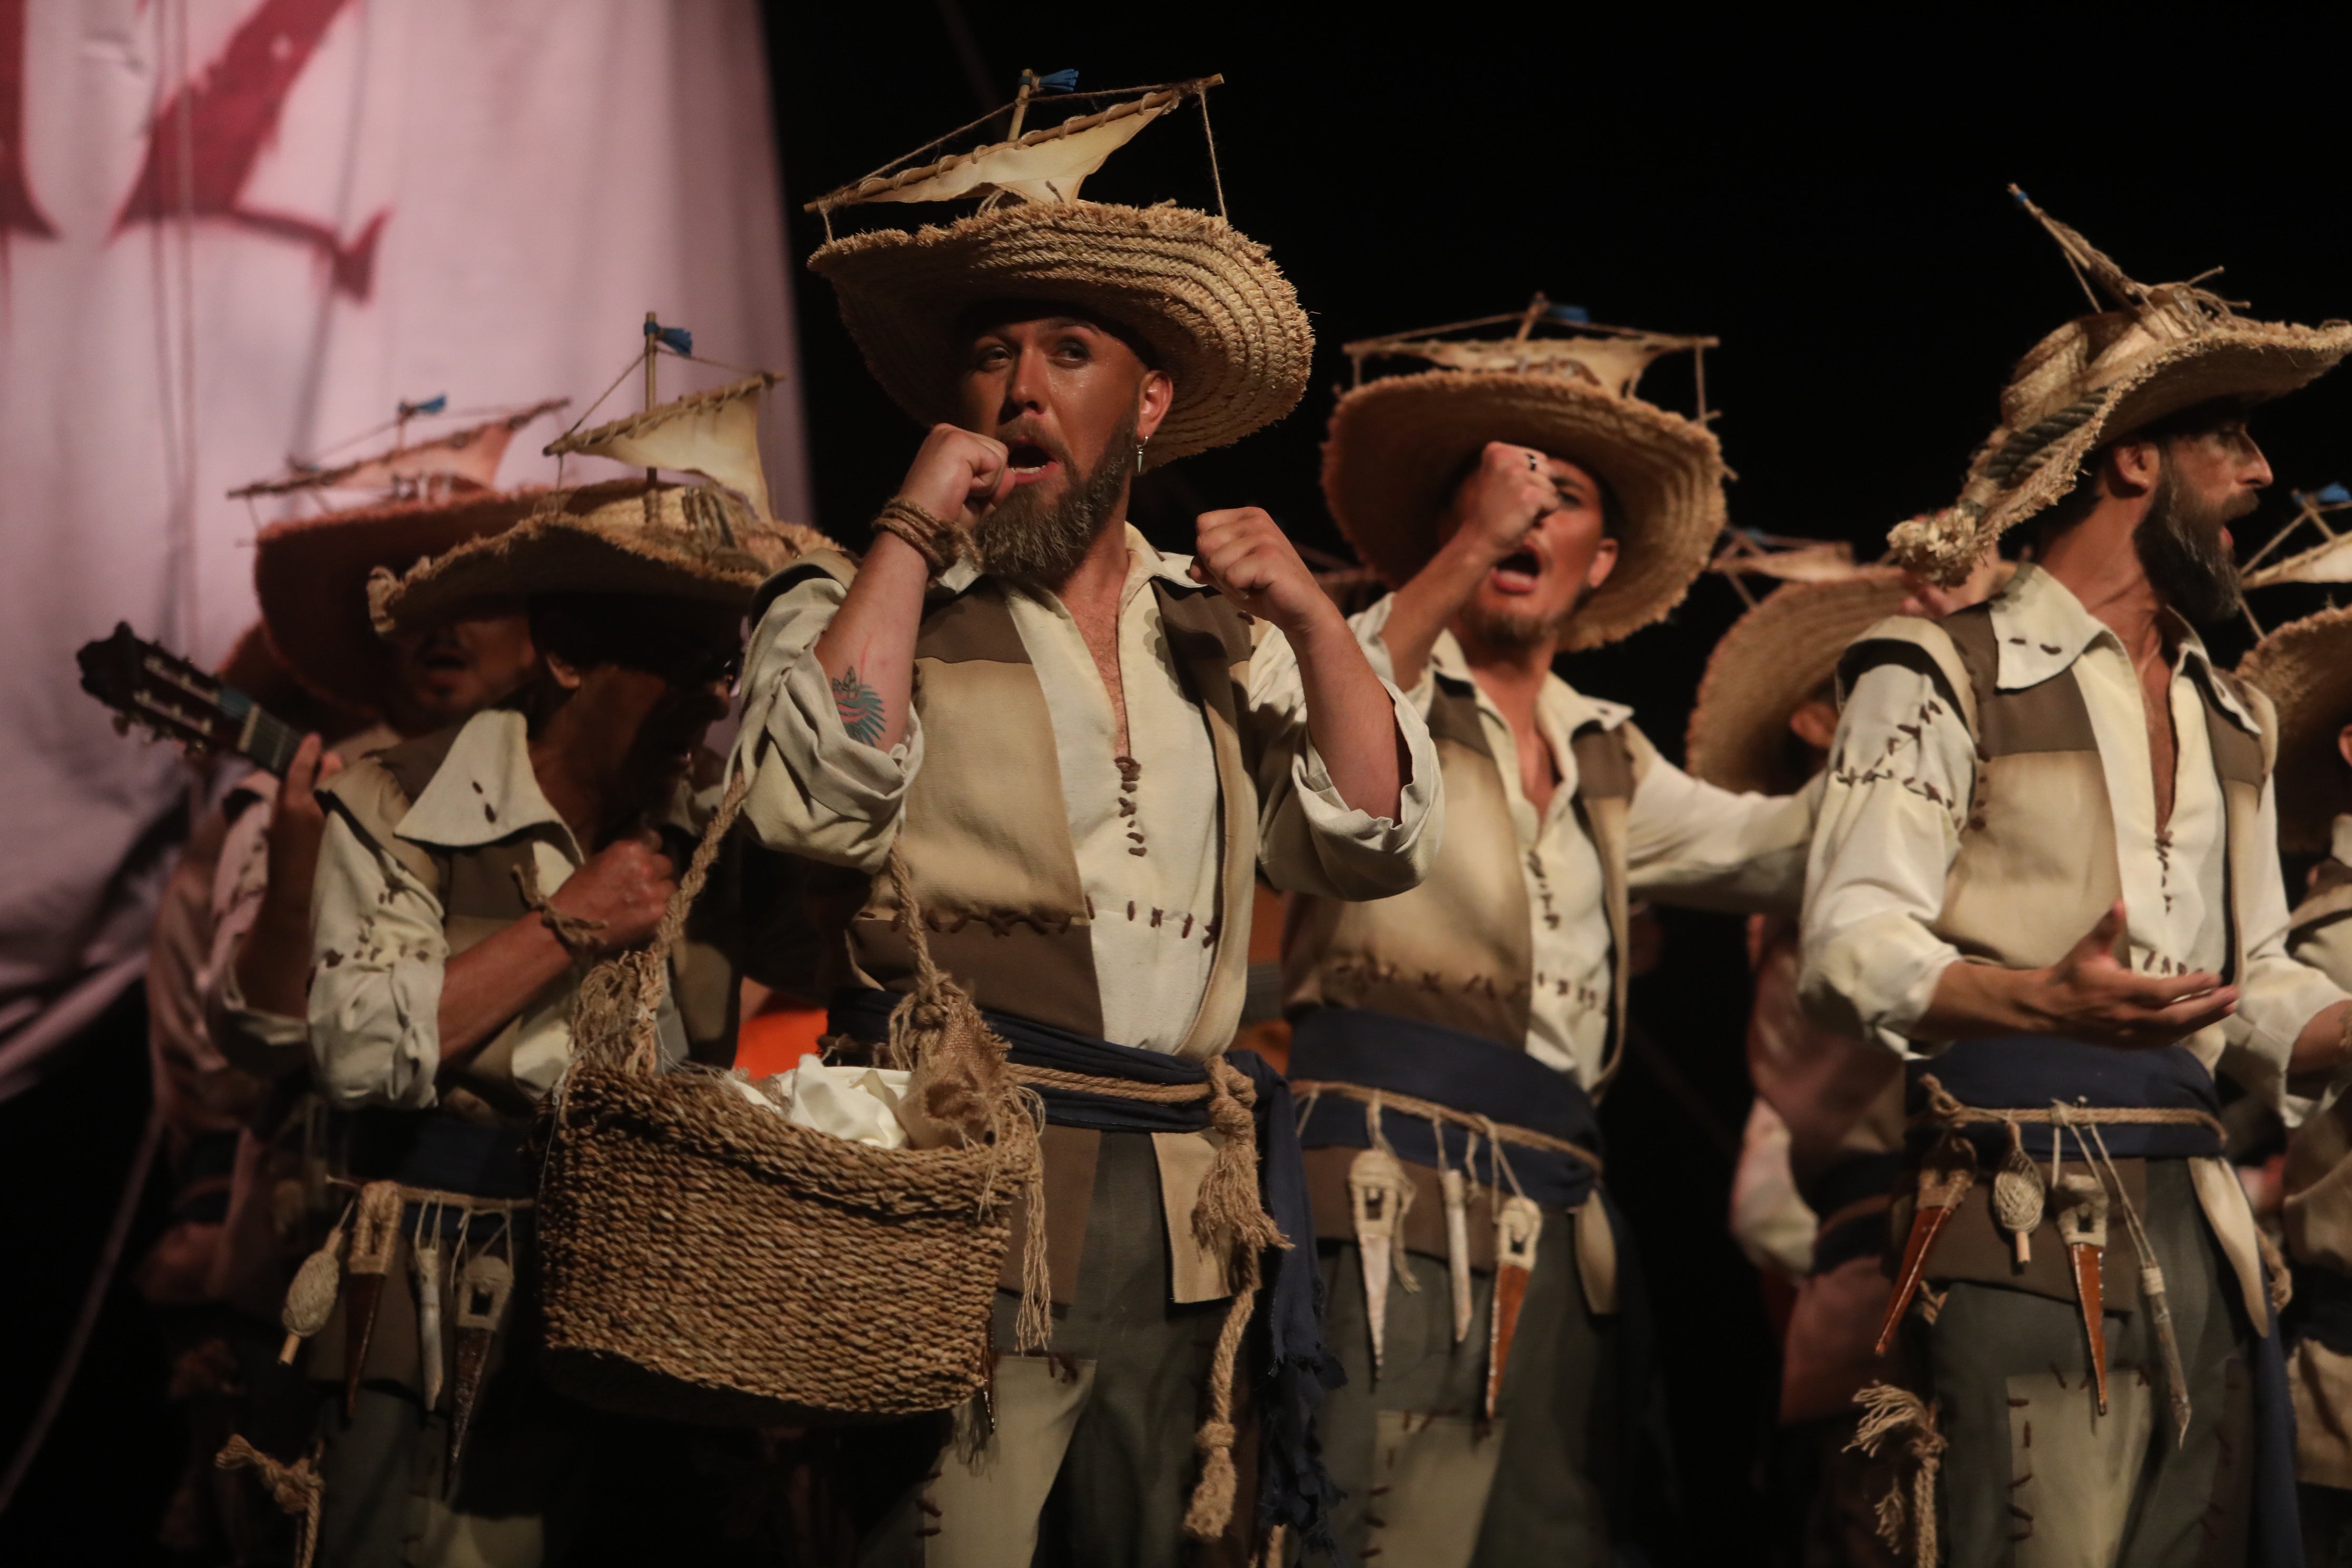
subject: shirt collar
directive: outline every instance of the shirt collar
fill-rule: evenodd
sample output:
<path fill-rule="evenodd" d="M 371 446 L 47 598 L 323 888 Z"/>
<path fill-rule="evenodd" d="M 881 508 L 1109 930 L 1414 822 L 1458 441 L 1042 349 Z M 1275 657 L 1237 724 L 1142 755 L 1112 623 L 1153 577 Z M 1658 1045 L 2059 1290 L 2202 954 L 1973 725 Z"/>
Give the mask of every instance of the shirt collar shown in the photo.
<path fill-rule="evenodd" d="M 2109 626 L 2087 611 L 2070 589 L 2049 574 L 2030 563 L 2022 565 L 1988 605 L 1997 646 L 1997 684 L 2004 691 L 2033 687 L 2071 668 L 2094 643 L 2104 637 L 2121 652 L 2123 647 Z M 2206 647 L 2193 627 L 2175 617 L 2170 629 L 2178 650 L 2176 668 L 2189 672 L 2220 707 L 2249 733 L 2259 733 L 2257 721 L 2227 682 L 2220 679 Z"/>
<path fill-rule="evenodd" d="M 1612 731 L 1624 723 L 1633 711 L 1629 707 L 1583 694 L 1555 673 L 1548 675 L 1538 700 L 1538 714 L 1555 721 L 1563 735 L 1571 738 L 1590 724 Z M 1478 688 L 1462 648 L 1450 628 L 1440 630 L 1430 655 L 1430 668 L 1438 678 L 1473 693 L 1482 709 L 1500 713 L 1482 689 Z"/>
<path fill-rule="evenodd" d="M 1189 576 L 1192 556 L 1160 552 L 1130 523 L 1121 523 L 1130 563 L 1121 599 L 1122 606 L 1146 579 L 1155 576 L 1184 590 L 1197 592 L 1202 587 Z M 961 555 L 936 578 L 938 587 L 951 595 L 960 595 L 974 584 L 983 574 L 980 564 L 968 555 Z"/>
<path fill-rule="evenodd" d="M 420 844 L 449 849 L 475 848 L 509 837 L 525 829 L 544 825 L 557 828 L 562 843 L 573 847 L 570 830 L 541 792 L 529 759 L 525 717 L 513 710 L 493 709 L 478 714 L 464 725 L 436 772 L 394 830 L 398 837 Z"/>

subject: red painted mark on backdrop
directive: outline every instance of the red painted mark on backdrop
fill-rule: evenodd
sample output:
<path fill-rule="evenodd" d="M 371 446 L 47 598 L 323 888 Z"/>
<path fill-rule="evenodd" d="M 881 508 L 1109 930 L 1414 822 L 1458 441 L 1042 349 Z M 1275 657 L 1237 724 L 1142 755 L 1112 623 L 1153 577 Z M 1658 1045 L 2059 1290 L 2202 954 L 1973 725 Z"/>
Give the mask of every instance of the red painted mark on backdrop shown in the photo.
<path fill-rule="evenodd" d="M 332 286 L 362 301 L 370 295 L 376 247 L 391 210 L 379 211 L 347 245 L 324 223 L 295 215 L 260 210 L 244 205 L 244 193 L 262 153 L 277 136 L 286 98 L 346 0 L 263 0 L 199 79 L 184 84 L 163 106 L 149 129 L 147 156 L 116 220 L 115 230 L 183 216 L 222 221 L 310 247 L 327 264 Z M 24 0 L 0 0 L 0 5 L 22 5 Z"/>
<path fill-rule="evenodd" d="M 57 230 L 37 205 L 32 192 L 26 158 L 24 136 L 27 0 L 0 0 L 0 247 L 13 236 L 54 238 Z"/>

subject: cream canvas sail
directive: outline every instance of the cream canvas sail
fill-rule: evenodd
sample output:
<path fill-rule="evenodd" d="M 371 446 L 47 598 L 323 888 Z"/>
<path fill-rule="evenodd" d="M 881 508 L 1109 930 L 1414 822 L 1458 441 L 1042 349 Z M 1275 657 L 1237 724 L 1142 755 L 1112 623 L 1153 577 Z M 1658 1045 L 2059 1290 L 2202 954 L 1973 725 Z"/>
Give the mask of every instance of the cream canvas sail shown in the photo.
<path fill-rule="evenodd" d="M 1008 190 L 1033 203 L 1077 200 L 1082 182 L 1147 124 L 1167 110 L 1164 106 L 1139 109 L 1072 134 L 1054 134 L 1035 144 L 1013 142 L 982 149 L 919 179 L 853 198 L 864 202 L 931 202 L 984 194 L 990 188 Z"/>
<path fill-rule="evenodd" d="M 777 377 L 764 372 L 732 384 L 656 405 L 641 413 L 556 440 L 544 448 L 549 455 L 574 454 L 604 457 L 635 467 L 696 473 L 744 496 L 761 521 L 773 519 L 758 444 L 761 396 Z"/>

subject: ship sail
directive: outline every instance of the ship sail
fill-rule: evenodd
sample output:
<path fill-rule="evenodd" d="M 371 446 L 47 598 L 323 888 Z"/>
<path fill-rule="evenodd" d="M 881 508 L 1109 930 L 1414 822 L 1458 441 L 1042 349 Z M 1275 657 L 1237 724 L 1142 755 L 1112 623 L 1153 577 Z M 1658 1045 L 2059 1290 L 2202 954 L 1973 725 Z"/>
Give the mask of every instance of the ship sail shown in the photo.
<path fill-rule="evenodd" d="M 2243 587 L 2258 588 L 2284 583 L 2328 584 L 2352 583 L 2352 533 L 2330 537 L 2326 542 L 2310 548 L 2284 560 L 2249 571 L 2243 576 Z"/>
<path fill-rule="evenodd" d="M 521 427 L 545 413 L 565 406 L 569 399 L 554 399 L 429 440 L 396 447 L 383 453 L 331 468 L 300 468 L 280 479 L 256 482 L 227 492 L 231 499 L 289 494 L 315 489 L 368 489 L 394 492 L 441 488 L 457 491 L 490 489 L 509 443 Z"/>
<path fill-rule="evenodd" d="M 1604 337 L 1438 340 L 1391 340 L 1378 346 L 1378 353 L 1416 357 L 1445 368 L 1473 372 L 1545 373 L 1582 375 L 1618 396 L 1629 395 L 1649 364 L 1664 353 L 1689 346 L 1686 340 L 1643 335 Z"/>
<path fill-rule="evenodd" d="M 1099 112 L 1071 117 L 1058 124 L 896 172 L 872 174 L 806 203 L 803 210 L 827 215 L 847 206 L 877 202 L 932 202 L 1009 193 L 1029 202 L 1063 202 L 1078 200 L 1082 182 L 1147 124 L 1223 79 L 1214 76 L 1144 91 Z"/>
<path fill-rule="evenodd" d="M 758 422 L 762 393 L 778 378 L 763 372 L 732 384 L 664 403 L 630 416 L 557 439 L 544 448 L 547 455 L 602 456 L 635 467 L 696 473 L 744 496 L 761 522 L 773 520 L 758 444 Z"/>

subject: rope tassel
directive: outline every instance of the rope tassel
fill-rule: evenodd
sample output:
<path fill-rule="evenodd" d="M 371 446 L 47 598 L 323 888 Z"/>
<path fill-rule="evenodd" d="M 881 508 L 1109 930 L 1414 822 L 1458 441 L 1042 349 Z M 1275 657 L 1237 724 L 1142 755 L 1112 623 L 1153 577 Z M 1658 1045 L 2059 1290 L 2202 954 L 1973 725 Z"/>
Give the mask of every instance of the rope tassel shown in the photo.
<path fill-rule="evenodd" d="M 1915 1393 L 1880 1382 L 1862 1388 L 1853 1401 L 1864 1411 L 1854 1437 L 1844 1447 L 1874 1458 L 1900 1443 L 1912 1468 L 1907 1489 L 1899 1479 L 1876 1506 L 1876 1532 L 1890 1549 L 1901 1551 L 1907 1529 L 1915 1562 L 1921 1568 L 1935 1568 L 1939 1549 L 1936 1504 L 1937 1482 L 1947 1441 L 1938 1429 L 1936 1409 Z"/>

